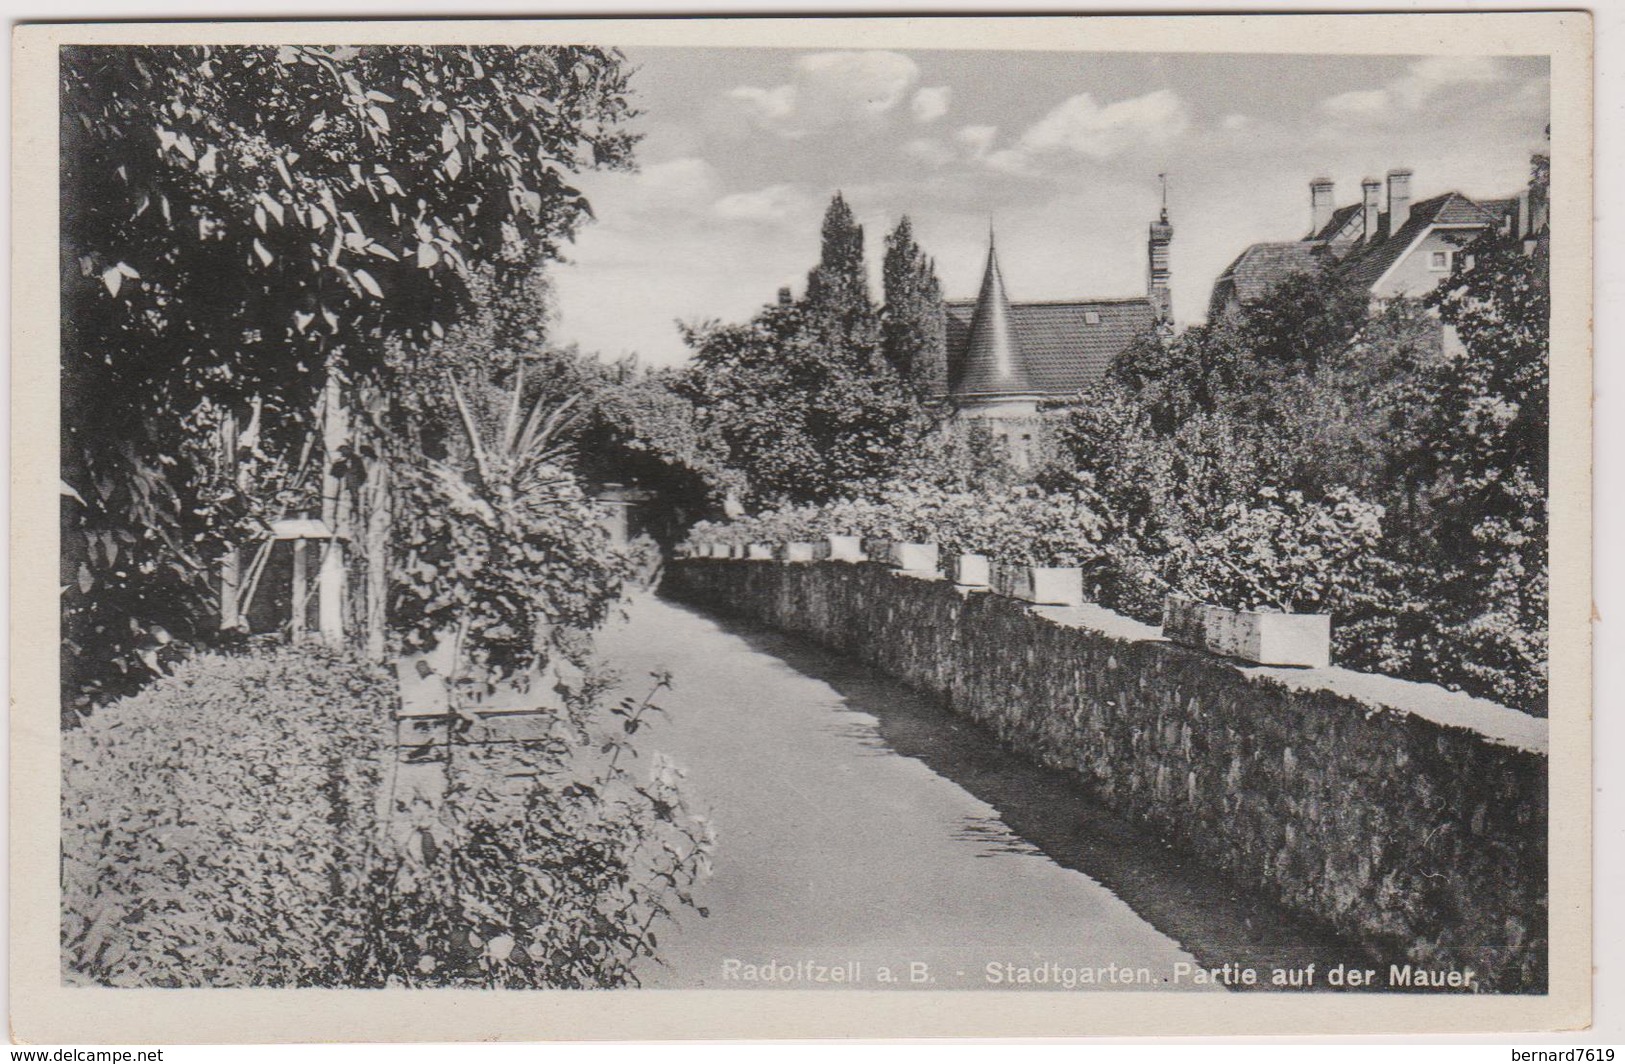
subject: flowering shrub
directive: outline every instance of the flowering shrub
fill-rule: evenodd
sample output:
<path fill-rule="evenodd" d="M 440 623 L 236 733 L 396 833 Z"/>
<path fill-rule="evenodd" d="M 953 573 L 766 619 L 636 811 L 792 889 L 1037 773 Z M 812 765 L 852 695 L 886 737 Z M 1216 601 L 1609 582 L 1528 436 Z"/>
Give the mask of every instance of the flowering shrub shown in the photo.
<path fill-rule="evenodd" d="M 1538 715 L 1546 712 L 1547 594 L 1548 286 L 1543 253 L 1528 254 L 1520 241 L 1488 234 L 1457 260 L 1459 269 L 1425 301 L 1391 301 L 1348 335 L 1343 298 L 1320 303 L 1295 298 L 1302 286 L 1284 286 L 1265 307 L 1124 352 L 1104 381 L 1057 421 L 1061 455 L 1038 479 L 1051 489 L 1084 478 L 1098 491 L 1110 522 L 1095 590 L 1100 603 L 1154 624 L 1162 594 L 1175 590 L 1235 605 L 1330 611 L 1336 660 L 1350 666 L 1461 689 Z"/>
<path fill-rule="evenodd" d="M 1369 565 L 1381 538 L 1382 507 L 1359 500 L 1345 490 L 1336 490 L 1323 502 L 1308 501 L 1301 492 L 1263 488 L 1254 503 L 1227 505 L 1213 529 L 1179 544 L 1165 567 L 1178 587 L 1190 597 L 1243 609 L 1267 609 L 1288 612 L 1340 612 L 1361 600 L 1361 588 L 1368 583 Z"/>
<path fill-rule="evenodd" d="M 610 551 L 608 536 L 577 482 L 561 474 L 541 506 L 535 498 L 498 492 L 482 497 L 451 477 L 420 476 L 405 478 L 407 505 L 402 505 L 394 533 L 403 553 L 397 568 L 392 617 L 409 649 L 432 645 L 442 631 L 462 625 L 467 633 L 466 642 L 488 666 L 501 673 L 524 671 L 547 651 L 542 641 L 557 626 L 592 628 L 602 622 L 617 599 L 630 564 Z"/>
<path fill-rule="evenodd" d="M 467 391 L 456 375 L 445 373 L 444 395 L 437 396 L 441 417 L 457 428 L 444 459 L 420 454 L 401 464 L 403 489 L 391 529 L 397 558 L 391 616 L 408 649 L 432 646 L 448 632 L 455 632 L 472 661 L 460 663 L 503 675 L 524 672 L 560 648 L 548 645 L 559 631 L 595 629 L 614 606 L 635 562 L 611 550 L 609 537 L 578 480 L 563 464 L 569 448 L 562 435 L 572 403 L 526 402 L 525 376 L 521 369 L 506 392 L 473 384 Z"/>
<path fill-rule="evenodd" d="M 691 529 L 690 542 L 716 542 L 736 545 L 820 540 L 827 535 L 854 535 L 869 539 L 937 543 L 944 559 L 959 553 L 980 553 L 1003 563 L 1042 566 L 1091 566 L 1100 559 L 1105 523 L 1098 515 L 1098 504 L 1084 487 L 1068 493 L 1047 494 L 1028 485 L 997 491 L 955 492 L 920 486 L 893 486 L 876 499 L 839 500 L 820 506 L 794 506 L 723 522 L 700 522 Z"/>
<path fill-rule="evenodd" d="M 659 761 L 648 775 L 632 773 L 629 738 L 656 708 L 631 700 L 599 715 L 602 683 L 589 684 L 532 744 L 452 747 L 446 791 L 432 831 L 416 830 L 402 846 L 379 815 L 394 816 L 393 676 L 343 655 L 308 645 L 189 660 L 135 696 L 107 705 L 62 739 L 62 959 L 66 981 L 117 986 L 383 987 L 390 986 L 592 987 L 633 982 L 630 964 L 656 948 L 655 928 L 673 907 L 693 902 L 687 891 L 708 862 L 710 827 L 684 810 L 675 767 Z"/>

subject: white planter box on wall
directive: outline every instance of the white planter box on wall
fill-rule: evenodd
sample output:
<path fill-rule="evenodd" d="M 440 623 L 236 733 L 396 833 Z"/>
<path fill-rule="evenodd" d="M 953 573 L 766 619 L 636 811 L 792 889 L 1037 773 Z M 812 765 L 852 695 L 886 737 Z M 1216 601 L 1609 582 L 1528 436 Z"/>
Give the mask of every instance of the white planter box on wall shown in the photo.
<path fill-rule="evenodd" d="M 790 542 L 782 545 L 780 555 L 782 560 L 788 562 L 811 562 L 817 559 L 819 544 L 811 542 Z"/>
<path fill-rule="evenodd" d="M 1214 606 L 1202 606 L 1206 649 L 1214 653 L 1234 657 L 1257 664 L 1323 668 L 1329 666 L 1330 614 L 1293 614 L 1257 611 L 1240 611 Z"/>
<path fill-rule="evenodd" d="M 984 588 L 990 586 L 990 565 L 986 556 L 978 554 L 959 554 L 954 557 L 952 563 L 952 577 L 955 584 L 964 587 Z"/>
<path fill-rule="evenodd" d="M 936 572 L 938 567 L 938 546 L 933 543 L 908 543 L 896 541 L 880 541 L 872 554 L 874 558 L 893 568 L 910 571 Z"/>
<path fill-rule="evenodd" d="M 759 543 L 748 544 L 746 557 L 751 560 L 772 560 L 774 556 L 773 547 L 769 544 Z"/>
<path fill-rule="evenodd" d="M 1075 606 L 1084 604 L 1081 568 L 1015 566 L 998 564 L 991 567 L 991 583 L 994 591 L 999 594 L 1036 604 Z"/>
<path fill-rule="evenodd" d="M 866 560 L 862 547 L 861 540 L 859 536 L 829 535 L 819 547 L 819 560 L 825 560 L 849 562 L 858 562 Z"/>
<path fill-rule="evenodd" d="M 1207 647 L 1205 618 L 1208 607 L 1196 600 L 1178 595 L 1169 595 L 1165 597 L 1162 627 L 1162 634 L 1171 641 L 1182 645 L 1199 649 Z"/>

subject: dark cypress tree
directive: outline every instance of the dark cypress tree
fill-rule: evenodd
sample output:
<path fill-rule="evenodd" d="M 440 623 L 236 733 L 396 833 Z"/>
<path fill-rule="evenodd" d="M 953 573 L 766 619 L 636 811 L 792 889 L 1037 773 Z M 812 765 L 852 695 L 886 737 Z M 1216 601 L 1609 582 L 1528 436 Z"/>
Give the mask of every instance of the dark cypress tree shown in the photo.
<path fill-rule="evenodd" d="M 939 279 L 930 260 L 913 238 L 911 222 L 905 215 L 887 238 L 883 272 L 885 306 L 881 315 L 882 343 L 885 356 L 922 399 L 942 394 L 946 388 L 946 321 Z"/>
<path fill-rule="evenodd" d="M 878 315 L 869 293 L 864 262 L 863 230 L 838 191 L 829 205 L 823 223 L 820 263 L 809 273 L 805 303 L 810 325 L 828 340 L 835 341 L 855 355 L 875 346 L 879 338 Z"/>

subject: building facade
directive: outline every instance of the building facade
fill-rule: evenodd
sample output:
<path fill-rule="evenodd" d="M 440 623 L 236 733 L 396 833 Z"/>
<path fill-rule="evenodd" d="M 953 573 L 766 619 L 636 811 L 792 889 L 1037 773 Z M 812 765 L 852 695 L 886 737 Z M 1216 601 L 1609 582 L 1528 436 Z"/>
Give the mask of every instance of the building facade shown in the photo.
<path fill-rule="evenodd" d="M 1462 249 L 1490 229 L 1530 236 L 1545 230 L 1545 203 L 1527 189 L 1512 197 L 1476 201 L 1454 190 L 1419 201 L 1412 201 L 1413 171 L 1394 168 L 1383 181 L 1368 177 L 1362 181 L 1359 201 L 1337 207 L 1334 181 L 1320 176 L 1309 183 L 1311 227 L 1305 237 L 1297 241 L 1257 243 L 1244 250 L 1216 279 L 1209 301 L 1209 320 L 1237 312 L 1245 305 L 1263 299 L 1273 287 L 1292 275 L 1331 265 L 1367 289 L 1375 301 L 1423 295 L 1449 276 Z"/>
<path fill-rule="evenodd" d="M 1147 249 L 1147 291 L 1144 297 L 1018 302 L 1009 299 L 991 232 L 982 282 L 977 299 L 947 301 L 947 396 L 951 424 L 983 424 L 1019 466 L 1027 462 L 1044 407 L 1059 407 L 1102 378 L 1116 356 L 1136 341 L 1172 328 L 1170 248 L 1174 231 L 1165 208 L 1150 228 Z"/>

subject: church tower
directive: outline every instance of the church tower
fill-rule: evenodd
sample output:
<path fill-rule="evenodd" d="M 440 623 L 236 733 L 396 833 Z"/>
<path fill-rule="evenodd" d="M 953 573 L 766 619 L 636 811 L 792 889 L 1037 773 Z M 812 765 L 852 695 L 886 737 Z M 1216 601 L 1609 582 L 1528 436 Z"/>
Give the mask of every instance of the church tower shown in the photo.
<path fill-rule="evenodd" d="M 1159 331 L 1172 329 L 1170 247 L 1174 232 L 1168 215 L 1166 175 L 1159 175 L 1162 181 L 1162 205 L 1158 220 L 1150 224 L 1148 244 L 1147 296 L 1155 316 Z"/>

